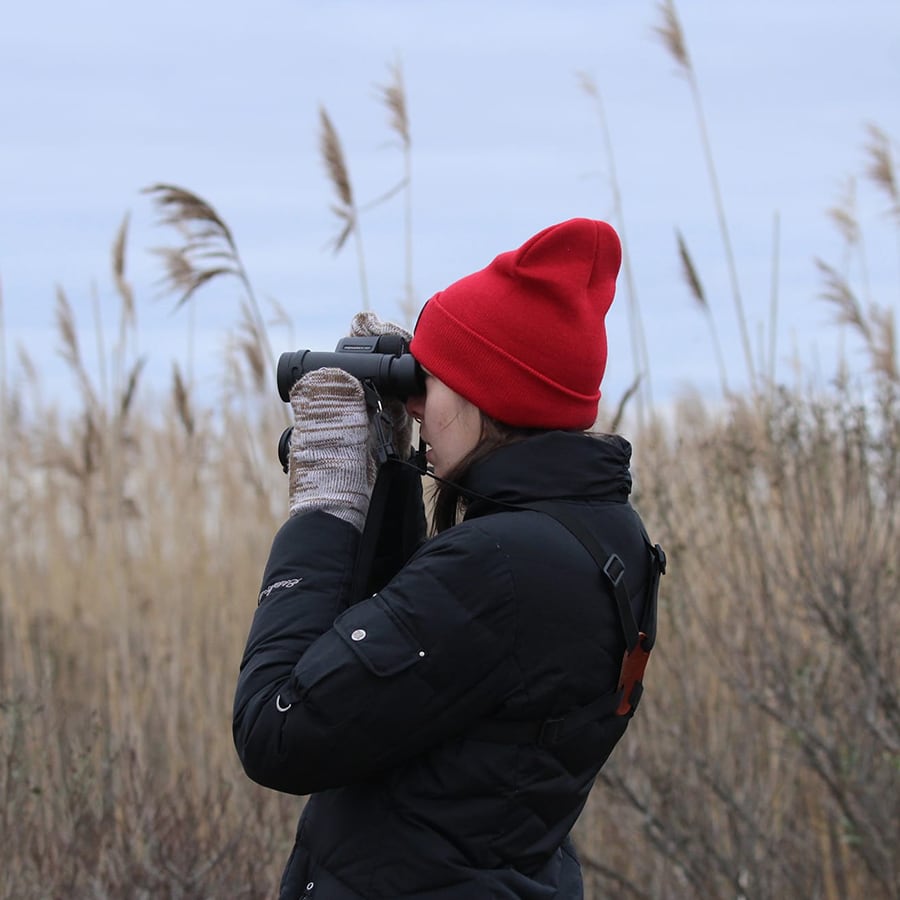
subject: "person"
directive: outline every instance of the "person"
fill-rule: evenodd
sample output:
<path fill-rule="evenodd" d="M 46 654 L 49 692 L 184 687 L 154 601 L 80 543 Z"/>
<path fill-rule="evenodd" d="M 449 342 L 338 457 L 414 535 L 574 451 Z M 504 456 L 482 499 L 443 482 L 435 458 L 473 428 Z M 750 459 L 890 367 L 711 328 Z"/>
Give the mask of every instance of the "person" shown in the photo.
<path fill-rule="evenodd" d="M 377 472 L 370 449 L 370 418 L 362 384 L 342 368 L 322 368 L 303 375 L 291 389 L 290 516 L 274 538 L 238 678 L 233 723 L 235 745 L 248 777 L 276 791 L 308 796 L 280 886 L 280 898 L 328 900 L 500 900 L 569 900 L 583 896 L 581 871 L 570 835 L 598 772 L 628 725 L 640 692 L 641 670 L 626 677 L 627 660 L 645 659 L 655 633 L 656 584 L 664 563 L 630 504 L 630 444 L 620 436 L 592 434 L 607 357 L 606 316 L 614 297 L 622 250 L 616 232 L 604 222 L 580 218 L 557 223 L 433 296 L 421 310 L 409 348 L 425 374 L 425 390 L 390 409 L 393 438 L 408 453 L 412 421 L 417 422 L 435 488 L 432 534 L 426 538 L 420 473 L 397 481 L 405 496 L 387 502 L 366 596 L 355 598 L 351 591 Z M 369 313 L 354 319 L 354 334 L 403 332 Z"/>

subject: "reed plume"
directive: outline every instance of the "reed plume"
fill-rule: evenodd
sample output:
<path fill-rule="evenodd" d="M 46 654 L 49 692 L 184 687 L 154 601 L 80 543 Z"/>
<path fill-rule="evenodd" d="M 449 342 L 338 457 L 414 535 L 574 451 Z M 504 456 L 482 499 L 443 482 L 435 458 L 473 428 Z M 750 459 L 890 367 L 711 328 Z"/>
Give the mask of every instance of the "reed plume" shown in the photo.
<path fill-rule="evenodd" d="M 836 313 L 836 321 L 840 324 L 850 326 L 856 330 L 868 344 L 871 340 L 872 336 L 869 325 L 861 304 L 846 278 L 833 266 L 816 257 L 815 262 L 823 281 L 823 288 L 820 293 L 820 297 L 832 305 Z"/>
<path fill-rule="evenodd" d="M 126 277 L 126 252 L 129 222 L 129 216 L 125 215 L 114 239 L 113 250 L 113 273 L 115 287 L 122 301 L 123 314 L 122 318 L 123 328 L 128 324 L 134 324 L 136 320 L 136 310 L 134 292 L 132 286 Z"/>
<path fill-rule="evenodd" d="M 389 65 L 390 80 L 378 87 L 382 102 L 390 113 L 389 126 L 394 133 L 400 138 L 404 150 L 411 149 L 411 137 L 405 86 L 403 76 L 402 67 L 399 61 Z"/>
<path fill-rule="evenodd" d="M 144 193 L 151 195 L 158 212 L 158 224 L 173 227 L 183 240 L 176 246 L 155 248 L 154 252 L 162 259 L 164 267 L 163 288 L 177 297 L 176 309 L 185 305 L 201 288 L 223 277 L 234 277 L 242 287 L 253 324 L 253 335 L 259 343 L 258 352 L 267 359 L 274 358 L 266 324 L 250 278 L 239 253 L 237 244 L 227 223 L 211 204 L 196 194 L 183 188 L 168 184 L 155 184 L 145 189 Z"/>
<path fill-rule="evenodd" d="M 75 376 L 82 392 L 85 403 L 90 408 L 95 408 L 98 404 L 98 397 L 89 376 L 83 360 L 73 310 L 66 293 L 62 287 L 58 286 L 56 290 L 56 324 L 61 341 L 60 354 Z"/>
<path fill-rule="evenodd" d="M 653 30 L 657 35 L 678 65 L 686 73 L 692 73 L 692 65 L 688 53 L 684 33 L 673 2 L 668 0 L 658 5 L 658 10 L 662 18 L 662 25 L 654 26 Z"/>
<path fill-rule="evenodd" d="M 140 378 L 145 366 L 147 360 L 146 357 L 141 357 L 134 363 L 129 371 L 121 396 L 119 404 L 119 417 L 124 420 L 132 409 Z"/>
<path fill-rule="evenodd" d="M 692 258 L 690 255 L 681 231 L 676 230 L 676 237 L 683 275 L 692 295 L 704 312 L 708 314 L 710 310 L 705 294 Z"/>
<path fill-rule="evenodd" d="M 190 392 L 176 362 L 173 366 L 172 393 L 175 410 L 179 420 L 189 436 L 194 434 L 196 424 L 191 401 Z"/>
<path fill-rule="evenodd" d="M 695 108 L 705 160 L 713 194 L 717 217 L 731 285 L 731 289 L 748 376 L 751 388 L 756 388 L 756 373 L 732 243 L 707 126 L 697 76 L 687 48 L 684 32 L 673 0 L 665 0 L 657 6 L 663 23 L 653 29 L 678 66 L 688 83 Z"/>
<path fill-rule="evenodd" d="M 859 246 L 861 238 L 861 228 L 857 211 L 857 183 L 855 178 L 848 178 L 843 187 L 837 202 L 826 210 L 826 214 L 831 222 L 837 229 L 848 249 Z"/>
<path fill-rule="evenodd" d="M 815 262 L 823 281 L 823 287 L 820 293 L 821 298 L 830 303 L 835 310 L 837 323 L 851 327 L 862 339 L 870 360 L 871 369 L 893 383 L 898 383 L 897 350 L 894 311 L 871 303 L 867 312 L 845 277 L 829 264 L 817 258 Z"/>
<path fill-rule="evenodd" d="M 891 149 L 891 143 L 886 133 L 876 125 L 868 124 L 867 129 L 869 139 L 865 148 L 868 156 L 869 162 L 866 172 L 872 182 L 879 187 L 886 193 L 891 204 L 891 213 L 900 223 L 900 191 Z"/>
<path fill-rule="evenodd" d="M 828 217 L 844 239 L 844 251 L 841 270 L 817 257 L 815 263 L 822 281 L 820 296 L 834 308 L 836 322 L 852 329 L 861 339 L 869 358 L 871 369 L 889 384 L 898 383 L 898 368 L 894 309 L 877 304 L 870 296 L 868 270 L 862 226 L 857 208 L 858 183 L 853 177 L 847 181 L 837 204 L 827 210 Z M 874 185 L 884 191 L 891 202 L 890 213 L 893 219 L 898 211 L 898 188 L 889 139 L 880 128 L 870 123 L 867 127 L 868 140 L 865 146 L 866 162 L 863 172 Z M 854 259 L 858 258 L 862 298 L 850 283 L 849 273 Z"/>
<path fill-rule="evenodd" d="M 335 253 L 341 249 L 357 224 L 356 206 L 351 183 L 340 140 L 333 124 L 325 109 L 320 107 L 320 149 L 329 179 L 337 194 L 339 205 L 331 208 L 342 223 L 342 228 L 332 243 Z"/>
<path fill-rule="evenodd" d="M 678 253 L 682 268 L 682 274 L 692 296 L 704 314 L 710 327 L 711 335 L 720 375 L 720 384 L 723 395 L 728 393 L 727 370 L 715 322 L 715 317 L 708 301 L 697 270 L 682 233 L 676 229 L 676 237 Z"/>
<path fill-rule="evenodd" d="M 872 338 L 870 344 L 870 352 L 873 369 L 883 375 L 894 384 L 900 383 L 900 371 L 898 371 L 898 360 L 895 319 L 893 310 L 879 307 L 874 307 L 870 312 Z"/>
<path fill-rule="evenodd" d="M 324 107 L 319 108 L 320 127 L 320 151 L 328 176 L 337 196 L 337 203 L 332 204 L 331 209 L 338 219 L 341 227 L 337 235 L 332 241 L 333 252 L 338 253 L 352 234 L 355 239 L 363 310 L 369 310 L 368 290 L 365 261 L 358 209 L 341 141 L 330 117 Z"/>
<path fill-rule="evenodd" d="M 143 191 L 152 196 L 159 214 L 158 224 L 174 227 L 184 239 L 179 246 L 155 248 L 154 252 L 162 258 L 165 270 L 163 285 L 177 297 L 176 308 L 186 304 L 197 290 L 217 278 L 224 276 L 237 277 L 252 294 L 231 230 L 217 211 L 206 201 L 194 193 L 174 185 L 154 184 Z"/>
<path fill-rule="evenodd" d="M 397 61 L 389 67 L 389 81 L 385 84 L 379 85 L 378 90 L 382 102 L 389 114 L 388 126 L 399 138 L 403 156 L 403 177 L 399 183 L 390 193 L 403 190 L 404 196 L 404 216 L 403 220 L 404 242 L 404 269 L 405 277 L 403 297 L 400 305 L 407 327 L 412 327 L 417 311 L 418 305 L 414 289 L 413 266 L 412 193 L 412 143 L 407 103 L 407 96 L 401 63 Z"/>
<path fill-rule="evenodd" d="M 265 383 L 268 369 L 268 362 L 261 354 L 260 349 L 263 343 L 257 323 L 248 305 L 244 303 L 241 308 L 241 316 L 238 328 L 237 347 L 248 368 L 249 372 L 257 390 L 261 391 Z"/>

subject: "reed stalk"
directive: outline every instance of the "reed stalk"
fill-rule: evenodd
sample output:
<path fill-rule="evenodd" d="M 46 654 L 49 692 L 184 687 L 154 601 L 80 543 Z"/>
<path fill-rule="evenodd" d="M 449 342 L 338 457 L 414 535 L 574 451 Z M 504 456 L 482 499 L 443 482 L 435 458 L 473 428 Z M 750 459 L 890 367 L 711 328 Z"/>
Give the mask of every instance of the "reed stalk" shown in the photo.
<path fill-rule="evenodd" d="M 750 387 L 756 389 L 756 368 L 753 361 L 749 334 L 732 242 L 707 125 L 699 84 L 694 67 L 688 52 L 685 36 L 677 12 L 674 0 L 664 0 L 658 7 L 663 23 L 654 29 L 675 61 L 688 83 L 696 114 L 702 147 L 714 200 L 719 229 L 725 255 L 739 331 Z"/>
<path fill-rule="evenodd" d="M 389 114 L 389 127 L 400 142 L 403 160 L 403 177 L 398 187 L 403 192 L 404 286 L 401 307 L 404 323 L 409 330 L 413 327 L 418 310 L 418 304 L 414 288 L 413 267 L 414 260 L 413 247 L 412 186 L 412 143 L 406 90 L 401 63 L 398 61 L 389 67 L 389 82 L 378 87 L 380 97 Z"/>
<path fill-rule="evenodd" d="M 622 240 L 623 259 L 623 270 L 628 298 L 629 330 L 634 373 L 635 394 L 637 401 L 637 419 L 641 432 L 646 424 L 646 417 L 653 409 L 652 375 L 644 325 L 634 276 L 619 179 L 617 173 L 611 132 L 608 123 L 601 94 L 594 80 L 587 73 L 579 72 L 578 77 L 582 89 L 593 101 L 599 121 L 609 173 L 608 181 L 612 196 L 616 224 Z"/>

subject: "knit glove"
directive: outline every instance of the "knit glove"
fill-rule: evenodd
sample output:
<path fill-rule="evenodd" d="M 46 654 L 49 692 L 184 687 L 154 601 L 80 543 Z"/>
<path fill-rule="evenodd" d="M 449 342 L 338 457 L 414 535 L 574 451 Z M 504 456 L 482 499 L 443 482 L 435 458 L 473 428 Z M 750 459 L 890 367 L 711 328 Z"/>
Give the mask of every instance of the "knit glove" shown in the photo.
<path fill-rule="evenodd" d="M 348 522 L 361 532 L 364 526 L 377 470 L 369 451 L 369 420 L 362 384 L 349 373 L 337 368 L 321 368 L 307 373 L 295 383 L 289 394 L 295 421 L 290 440 L 289 471 L 290 516 L 313 510 L 322 510 Z"/>
<path fill-rule="evenodd" d="M 383 412 L 391 428 L 393 445 L 400 459 L 405 460 L 410 456 L 413 422 L 406 409 L 404 402 L 395 397 L 383 398 Z M 402 327 L 392 322 L 383 322 L 373 312 L 360 312 L 355 315 L 350 326 L 350 337 L 375 336 L 394 334 L 402 337 L 408 342 L 412 340 L 412 335 Z"/>

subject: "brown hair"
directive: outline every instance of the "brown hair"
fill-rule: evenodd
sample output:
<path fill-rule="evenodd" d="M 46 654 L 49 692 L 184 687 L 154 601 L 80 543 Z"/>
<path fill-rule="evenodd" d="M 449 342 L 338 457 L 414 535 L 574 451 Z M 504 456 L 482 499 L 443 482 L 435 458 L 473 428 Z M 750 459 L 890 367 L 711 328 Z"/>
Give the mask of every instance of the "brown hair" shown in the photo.
<path fill-rule="evenodd" d="M 437 534 L 448 529 L 460 521 L 466 509 L 466 493 L 461 484 L 474 464 L 485 458 L 499 448 L 525 439 L 546 429 L 525 428 L 510 426 L 488 416 L 481 411 L 481 434 L 478 443 L 447 474 L 446 478 L 436 479 L 433 513 L 433 532 Z"/>

